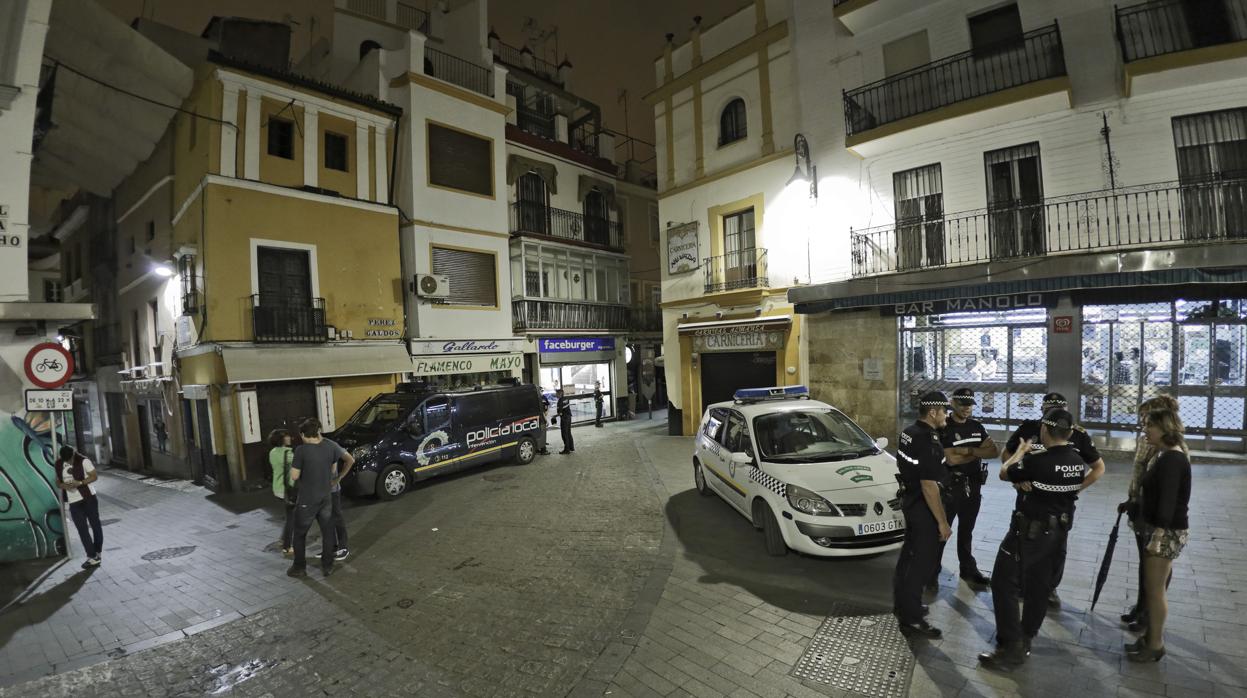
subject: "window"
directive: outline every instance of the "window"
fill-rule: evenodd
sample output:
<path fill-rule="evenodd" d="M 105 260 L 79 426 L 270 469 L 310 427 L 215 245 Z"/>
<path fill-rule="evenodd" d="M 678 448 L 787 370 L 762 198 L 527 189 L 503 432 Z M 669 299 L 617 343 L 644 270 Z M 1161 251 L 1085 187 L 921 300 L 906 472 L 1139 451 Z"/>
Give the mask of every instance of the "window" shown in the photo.
<path fill-rule="evenodd" d="M 1241 108 L 1173 118 L 1174 139 L 1182 194 L 1183 234 L 1186 239 L 1237 238 L 1247 237 L 1247 167 L 1247 109 Z"/>
<path fill-rule="evenodd" d="M 325 131 L 324 138 L 324 166 L 329 169 L 345 172 L 349 171 L 348 166 L 348 140 L 347 136 Z"/>
<path fill-rule="evenodd" d="M 1040 162 L 1040 147 L 1037 142 L 985 153 L 988 211 L 988 224 L 992 258 L 997 259 L 1041 255 L 1046 250 L 1042 180 Z"/>
<path fill-rule="evenodd" d="M 536 172 L 528 172 L 519 176 L 516 181 L 517 202 L 515 206 L 518 231 L 539 234 L 550 234 L 551 213 L 549 206 L 549 193 L 544 179 Z"/>
<path fill-rule="evenodd" d="M 660 229 L 658 207 L 650 203 L 648 220 L 649 226 L 649 232 L 651 247 L 658 247 L 660 243 L 660 238 L 661 234 Z"/>
<path fill-rule="evenodd" d="M 534 390 L 525 388 L 508 390 L 500 394 L 502 404 L 504 412 L 503 416 L 515 418 L 539 414 L 542 410 L 538 393 Z"/>
<path fill-rule="evenodd" d="M 493 146 L 492 140 L 452 128 L 430 122 L 427 126 L 428 148 L 428 177 L 431 185 L 489 197 L 494 197 Z"/>
<path fill-rule="evenodd" d="M 153 363 L 160 361 L 161 357 L 157 355 L 157 351 L 156 347 L 160 340 L 158 301 L 155 298 L 148 302 L 148 328 L 149 350 L 150 362 Z M 167 371 L 170 367 L 162 367 Z"/>
<path fill-rule="evenodd" d="M 728 426 L 724 435 L 723 444 L 731 453 L 744 452 L 748 453 L 752 450 L 744 419 L 738 412 L 729 412 L 728 417 Z"/>
<path fill-rule="evenodd" d="M 723 146 L 743 139 L 747 136 L 746 109 L 744 100 L 739 97 L 729 102 L 720 115 L 720 128 L 719 145 Z"/>
<path fill-rule="evenodd" d="M 923 30 L 883 45 L 883 52 L 885 76 L 890 77 L 923 65 L 930 63 L 929 43 L 926 30 Z"/>
<path fill-rule="evenodd" d="M 432 250 L 432 274 L 450 276 L 450 296 L 445 302 L 450 305 L 467 306 L 496 307 L 498 303 L 496 269 L 496 259 L 492 253 L 434 246 Z"/>
<path fill-rule="evenodd" d="M 148 221 L 146 228 L 146 241 L 154 241 L 156 233 L 155 232 L 155 226 L 154 221 Z"/>
<path fill-rule="evenodd" d="M 995 53 L 1021 45 L 1023 32 L 1017 4 L 1011 4 L 979 14 L 968 18 L 972 49 L 976 56 Z"/>
<path fill-rule="evenodd" d="M 712 409 L 709 414 L 703 432 L 707 437 L 713 440 L 718 441 L 722 432 L 722 428 L 727 419 L 725 410 L 719 409 Z"/>
<path fill-rule="evenodd" d="M 585 235 L 584 239 L 588 242 L 604 245 L 612 245 L 618 241 L 612 239 L 609 222 L 609 211 L 606 195 L 594 188 L 585 195 L 583 203 L 583 210 L 585 222 Z"/>
<path fill-rule="evenodd" d="M 267 151 L 269 155 L 289 159 L 294 159 L 294 125 L 292 121 L 271 117 L 268 121 L 268 134 Z"/>
<path fill-rule="evenodd" d="M 135 236 L 131 235 L 128 239 L 128 248 L 129 254 L 134 255 L 136 252 L 136 241 Z"/>
<path fill-rule="evenodd" d="M 59 281 L 52 279 L 45 279 L 43 283 L 44 297 L 44 302 L 60 302 L 62 299 L 62 287 Z"/>
<path fill-rule="evenodd" d="M 485 426 L 491 426 L 502 418 L 501 409 L 497 393 L 491 393 L 470 394 L 456 397 L 454 408 L 458 418 L 456 423 L 467 429 L 473 429 Z"/>
<path fill-rule="evenodd" d="M 943 266 L 945 258 L 941 164 L 934 164 L 894 174 L 895 219 L 897 226 L 898 270 L 916 269 L 925 266 Z"/>
<path fill-rule="evenodd" d="M 192 314 L 198 312 L 198 299 L 197 278 L 195 274 L 195 257 L 188 255 L 183 255 L 178 260 L 178 270 L 182 294 L 183 314 Z"/>

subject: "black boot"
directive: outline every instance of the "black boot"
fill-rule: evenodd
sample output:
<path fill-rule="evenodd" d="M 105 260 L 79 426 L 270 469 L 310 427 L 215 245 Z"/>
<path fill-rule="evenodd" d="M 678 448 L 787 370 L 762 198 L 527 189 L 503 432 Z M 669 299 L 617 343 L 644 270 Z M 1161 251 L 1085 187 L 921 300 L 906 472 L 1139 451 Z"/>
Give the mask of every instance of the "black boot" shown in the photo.
<path fill-rule="evenodd" d="M 978 658 L 981 664 L 990 668 L 1010 668 L 1025 663 L 1027 656 L 1027 651 L 1022 642 L 1018 641 L 998 646 L 992 651 L 979 654 Z"/>
<path fill-rule="evenodd" d="M 924 620 L 918 623 L 900 623 L 899 628 L 903 635 L 907 637 L 916 637 L 928 639 L 940 639 L 942 636 L 942 631 L 932 626 Z"/>

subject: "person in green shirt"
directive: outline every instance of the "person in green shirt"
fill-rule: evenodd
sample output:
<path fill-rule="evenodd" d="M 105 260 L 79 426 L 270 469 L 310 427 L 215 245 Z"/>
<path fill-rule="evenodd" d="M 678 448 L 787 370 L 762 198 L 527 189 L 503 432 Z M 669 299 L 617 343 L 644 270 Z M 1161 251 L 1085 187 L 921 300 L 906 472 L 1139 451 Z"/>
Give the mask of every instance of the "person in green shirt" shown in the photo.
<path fill-rule="evenodd" d="M 269 463 L 272 468 L 272 486 L 273 494 L 285 502 L 285 521 L 281 541 L 283 554 L 287 557 L 293 556 L 293 546 L 294 502 L 297 496 L 295 486 L 290 480 L 290 467 L 293 460 L 292 436 L 288 430 L 276 429 L 271 432 L 268 440 L 271 447 L 269 454 Z"/>

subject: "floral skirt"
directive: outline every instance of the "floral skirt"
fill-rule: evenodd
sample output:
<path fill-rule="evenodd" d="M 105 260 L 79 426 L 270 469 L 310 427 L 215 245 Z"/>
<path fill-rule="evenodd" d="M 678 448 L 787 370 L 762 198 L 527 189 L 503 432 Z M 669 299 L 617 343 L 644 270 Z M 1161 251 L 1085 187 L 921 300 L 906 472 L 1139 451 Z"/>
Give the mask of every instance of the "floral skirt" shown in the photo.
<path fill-rule="evenodd" d="M 1189 534 L 1188 530 L 1160 529 L 1162 533 L 1158 553 L 1150 553 L 1162 558 L 1173 560 L 1177 559 L 1188 542 Z M 1140 533 L 1145 541 L 1151 541 L 1157 528 L 1146 524 L 1140 524 Z"/>

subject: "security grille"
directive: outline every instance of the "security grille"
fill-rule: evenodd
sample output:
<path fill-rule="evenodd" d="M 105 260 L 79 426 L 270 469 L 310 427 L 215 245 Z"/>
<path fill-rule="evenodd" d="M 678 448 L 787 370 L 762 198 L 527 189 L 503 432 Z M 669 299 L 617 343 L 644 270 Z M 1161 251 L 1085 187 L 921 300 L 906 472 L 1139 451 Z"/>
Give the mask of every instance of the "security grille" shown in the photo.
<path fill-rule="evenodd" d="M 496 256 L 491 253 L 433 246 L 432 251 L 432 270 L 435 275 L 447 275 L 450 280 L 450 294 L 446 302 L 452 305 L 477 306 L 492 307 L 498 304 L 496 268 Z"/>

